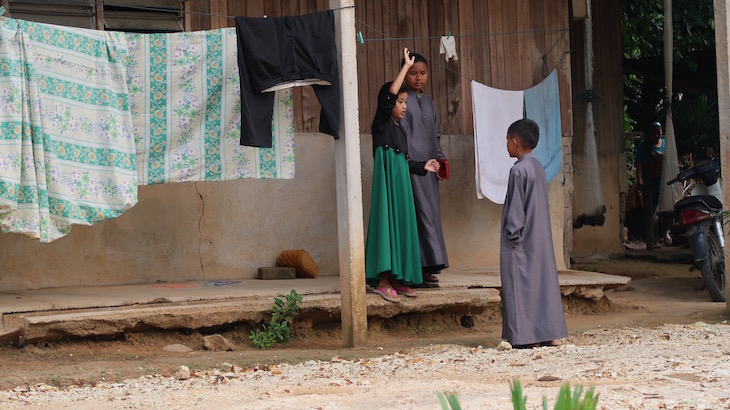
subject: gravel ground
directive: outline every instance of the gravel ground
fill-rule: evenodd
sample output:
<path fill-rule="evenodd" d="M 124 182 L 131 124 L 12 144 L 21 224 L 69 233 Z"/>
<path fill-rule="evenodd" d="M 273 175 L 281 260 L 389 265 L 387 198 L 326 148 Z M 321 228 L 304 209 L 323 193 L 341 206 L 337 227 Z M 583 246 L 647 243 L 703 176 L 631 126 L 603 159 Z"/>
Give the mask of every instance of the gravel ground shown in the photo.
<path fill-rule="evenodd" d="M 494 348 L 437 345 L 369 359 L 317 361 L 242 369 L 234 364 L 221 364 L 218 369 L 181 371 L 170 377 L 153 375 L 117 383 L 98 383 L 93 387 L 72 387 L 63 390 L 45 385 L 20 387 L 9 391 L 0 391 L 0 408 L 148 409 L 153 408 L 238 408 L 257 409 L 310 408 L 322 409 L 361 408 L 440 409 L 434 391 L 456 391 L 464 409 L 512 409 L 508 381 L 521 378 L 529 409 L 542 409 L 542 396 L 547 396 L 551 406 L 561 384 L 568 382 L 594 388 L 600 395 L 598 409 L 730 409 L 730 328 L 726 321 L 720 324 L 665 325 L 653 328 L 594 329 L 573 335 L 557 348 L 499 351 Z"/>

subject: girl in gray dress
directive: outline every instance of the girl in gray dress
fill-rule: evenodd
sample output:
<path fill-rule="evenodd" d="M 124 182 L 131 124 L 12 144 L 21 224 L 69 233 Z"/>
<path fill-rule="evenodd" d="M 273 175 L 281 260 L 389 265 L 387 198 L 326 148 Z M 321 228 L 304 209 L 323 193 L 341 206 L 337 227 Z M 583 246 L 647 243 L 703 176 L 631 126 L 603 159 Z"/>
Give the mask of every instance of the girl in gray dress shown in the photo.
<path fill-rule="evenodd" d="M 409 53 L 414 59 L 414 63 L 407 72 L 405 82 L 408 89 L 408 106 L 405 118 L 402 122 L 407 132 L 408 138 L 409 153 L 412 160 L 423 161 L 433 158 L 437 160 L 446 159 L 440 145 L 441 134 L 434 102 L 422 91 L 428 80 L 428 65 L 424 57 L 417 53 Z M 439 282 L 435 275 L 449 266 L 444 240 L 441 221 L 439 190 L 439 175 L 432 173 L 424 175 L 411 175 L 416 211 L 423 278 L 424 282 Z"/>

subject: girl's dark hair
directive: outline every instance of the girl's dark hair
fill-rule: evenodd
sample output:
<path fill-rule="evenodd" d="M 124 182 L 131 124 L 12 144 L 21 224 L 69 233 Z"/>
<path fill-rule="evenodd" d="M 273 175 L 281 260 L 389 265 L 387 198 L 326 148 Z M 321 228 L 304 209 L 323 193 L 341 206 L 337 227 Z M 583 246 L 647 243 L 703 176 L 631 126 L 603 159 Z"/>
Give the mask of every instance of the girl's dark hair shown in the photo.
<path fill-rule="evenodd" d="M 428 68 L 428 63 L 424 56 L 416 52 L 410 52 L 409 55 L 410 57 L 414 57 L 414 64 L 418 62 L 423 62 Z M 405 63 L 405 59 L 403 57 L 401 60 L 401 66 L 402 68 Z"/>
<path fill-rule="evenodd" d="M 528 119 L 521 119 L 510 125 L 508 129 L 508 134 L 516 136 L 524 146 L 530 149 L 534 149 L 537 145 L 539 140 L 539 127 L 535 121 Z"/>

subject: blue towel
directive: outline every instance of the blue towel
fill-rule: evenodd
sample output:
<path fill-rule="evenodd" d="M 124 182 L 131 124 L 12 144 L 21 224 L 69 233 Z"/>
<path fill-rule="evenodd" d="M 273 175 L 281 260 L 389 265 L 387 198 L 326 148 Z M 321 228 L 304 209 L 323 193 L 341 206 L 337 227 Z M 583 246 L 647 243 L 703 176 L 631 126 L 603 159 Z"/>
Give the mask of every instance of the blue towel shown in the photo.
<path fill-rule="evenodd" d="M 525 117 L 534 120 L 540 128 L 540 138 L 537 147 L 533 150 L 533 154 L 545 168 L 548 183 L 557 175 L 562 163 L 562 148 L 560 106 L 557 71 L 553 70 L 550 75 L 540 83 L 524 91 L 525 111 Z"/>

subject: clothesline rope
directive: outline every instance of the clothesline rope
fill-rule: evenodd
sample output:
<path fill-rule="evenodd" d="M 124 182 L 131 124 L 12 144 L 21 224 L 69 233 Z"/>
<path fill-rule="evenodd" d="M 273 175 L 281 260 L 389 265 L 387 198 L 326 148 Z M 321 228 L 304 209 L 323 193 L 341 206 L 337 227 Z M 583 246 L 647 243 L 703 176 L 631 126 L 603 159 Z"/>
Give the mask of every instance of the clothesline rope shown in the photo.
<path fill-rule="evenodd" d="M 451 34 L 455 37 L 482 37 L 531 34 L 542 33 L 562 33 L 558 40 L 554 42 L 542 56 L 543 64 L 543 76 L 547 76 L 550 71 L 547 66 L 547 58 L 556 45 L 560 43 L 565 35 L 570 31 L 567 27 L 560 29 L 519 31 L 513 32 L 481 33 L 458 35 Z M 194 15 L 216 17 L 224 17 L 228 19 L 235 19 L 237 16 L 232 16 L 214 13 L 199 12 L 140 6 L 136 6 L 107 2 L 103 2 L 104 5 L 131 9 L 151 11 L 169 12 L 179 13 L 185 15 Z M 440 39 L 442 36 L 402 37 L 391 37 L 385 32 L 355 17 L 355 21 L 383 36 L 383 38 L 377 39 L 373 38 L 367 39 L 363 39 L 363 41 L 392 41 L 404 47 L 407 47 L 403 40 L 436 39 Z M 436 65 L 469 81 L 476 81 L 449 67 L 428 55 L 423 56 L 430 61 L 431 65 Z M 565 50 L 556 67 L 560 67 L 571 50 Z M 88 2 L 79 0 L 70 0 L 69 3 L 88 5 Z M 346 9 L 355 8 L 355 5 L 329 9 L 334 11 Z"/>
<path fill-rule="evenodd" d="M 383 36 L 383 41 L 389 40 L 395 42 L 404 47 L 409 46 L 398 39 L 398 38 L 390 37 L 387 33 L 359 19 L 355 18 L 355 21 L 375 31 Z M 449 67 L 437 60 L 424 54 L 424 58 L 428 59 L 431 63 L 443 68 L 469 81 L 476 81 Z M 554 30 L 557 31 L 562 31 L 563 33 L 557 41 L 553 43 L 546 53 L 543 56 L 543 64 L 545 68 L 547 64 L 547 56 L 552 50 L 563 38 L 569 29 Z M 569 51 L 566 51 L 558 64 L 559 67 L 564 60 Z M 530 33 L 530 31 L 524 32 L 514 32 L 511 34 L 522 33 Z M 494 35 L 507 34 L 509 33 L 493 33 Z M 423 37 L 426 38 L 441 38 L 441 36 L 436 37 Z M 539 30 L 533 32 L 540 32 Z"/>
<path fill-rule="evenodd" d="M 450 34 L 451 37 L 459 38 L 466 37 L 483 37 L 498 36 L 517 35 L 541 33 L 551 33 L 568 32 L 569 29 L 536 30 L 508 32 L 484 33 L 462 34 Z M 364 38 L 363 42 L 386 41 L 394 40 L 398 41 L 409 40 L 434 39 L 439 39 L 443 36 L 437 36 L 405 37 L 374 38 Z M 356 21 L 361 22 L 360 20 L 356 19 Z"/>

